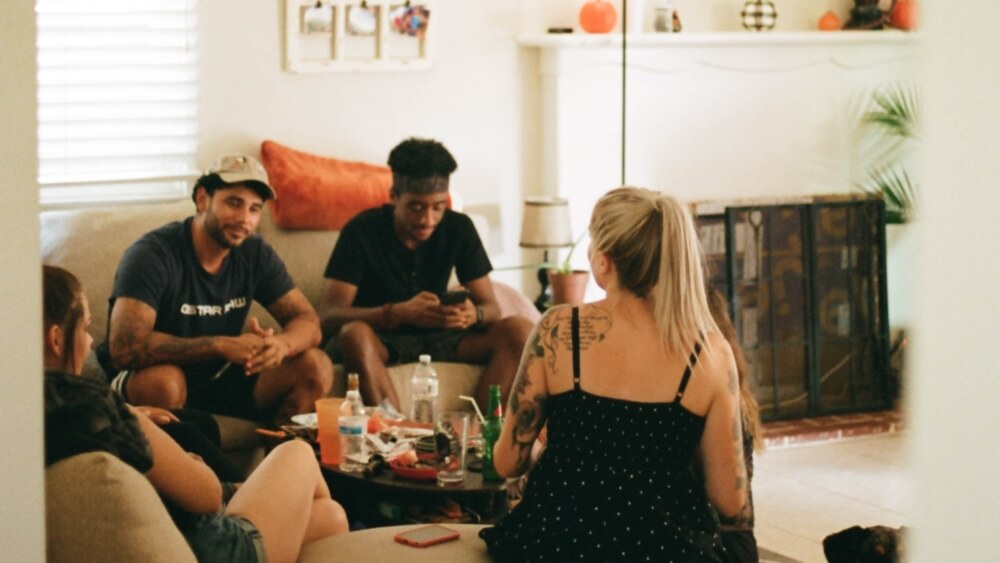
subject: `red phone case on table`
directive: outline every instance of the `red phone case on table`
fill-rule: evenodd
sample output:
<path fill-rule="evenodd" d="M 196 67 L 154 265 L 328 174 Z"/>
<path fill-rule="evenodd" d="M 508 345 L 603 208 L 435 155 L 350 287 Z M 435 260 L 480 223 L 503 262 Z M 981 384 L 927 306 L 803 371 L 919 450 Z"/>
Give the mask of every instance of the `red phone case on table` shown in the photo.
<path fill-rule="evenodd" d="M 443 526 L 435 524 L 429 525 L 399 533 L 394 537 L 395 541 L 414 547 L 425 547 L 453 540 L 458 539 L 460 535 L 459 532 Z M 422 538 L 408 537 L 411 536 L 418 536 L 422 531 L 426 535 L 430 529 L 438 533 Z"/>

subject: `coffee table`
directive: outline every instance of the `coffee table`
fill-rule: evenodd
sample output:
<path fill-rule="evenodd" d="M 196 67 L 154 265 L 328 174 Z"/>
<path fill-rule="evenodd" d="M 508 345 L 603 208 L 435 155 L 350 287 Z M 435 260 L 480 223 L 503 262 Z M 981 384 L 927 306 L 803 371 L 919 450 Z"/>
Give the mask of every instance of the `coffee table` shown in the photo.
<path fill-rule="evenodd" d="M 321 464 L 321 468 L 331 492 L 332 497 L 343 505 L 352 521 L 359 520 L 369 527 L 398 524 L 404 522 L 458 522 L 463 523 L 494 522 L 507 512 L 508 506 L 505 482 L 484 482 L 480 473 L 467 470 L 465 479 L 462 483 L 441 487 L 434 481 L 419 481 L 401 478 L 387 468 L 374 476 L 368 477 L 359 472 L 343 472 L 337 466 Z M 456 503 L 462 508 L 463 517 L 455 519 L 447 516 L 435 509 L 449 501 Z"/>

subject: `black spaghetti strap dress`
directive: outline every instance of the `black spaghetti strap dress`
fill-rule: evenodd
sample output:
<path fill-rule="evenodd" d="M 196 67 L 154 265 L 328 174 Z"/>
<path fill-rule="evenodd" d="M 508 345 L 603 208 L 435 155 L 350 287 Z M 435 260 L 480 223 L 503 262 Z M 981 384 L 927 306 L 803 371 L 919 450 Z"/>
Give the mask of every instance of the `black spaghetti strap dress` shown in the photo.
<path fill-rule="evenodd" d="M 692 461 L 706 422 L 679 404 L 691 375 L 690 367 L 685 371 L 675 399 L 669 403 L 646 403 L 596 396 L 580 389 L 578 308 L 572 310 L 574 389 L 548 398 L 548 446 L 530 475 L 521 503 L 494 526 L 480 531 L 490 553 L 497 561 L 639 561 L 716 562 L 720 540 L 717 517 L 710 507 L 703 487 L 692 473 Z M 698 359 L 700 344 L 691 356 L 691 367 Z"/>

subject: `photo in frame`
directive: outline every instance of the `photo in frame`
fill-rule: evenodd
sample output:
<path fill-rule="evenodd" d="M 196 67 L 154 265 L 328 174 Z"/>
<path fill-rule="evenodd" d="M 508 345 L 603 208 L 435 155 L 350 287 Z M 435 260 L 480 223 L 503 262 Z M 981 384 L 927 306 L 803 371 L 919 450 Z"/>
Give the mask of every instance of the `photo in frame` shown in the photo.
<path fill-rule="evenodd" d="M 423 37 L 427 30 L 429 23 L 430 11 L 426 5 L 422 4 L 413 4 L 407 3 L 393 8 L 390 14 L 390 28 L 396 33 L 413 37 Z"/>
<path fill-rule="evenodd" d="M 366 1 L 358 5 L 353 5 L 348 7 L 346 25 L 348 34 L 356 36 L 375 36 L 378 26 L 379 8 L 375 7 L 370 7 Z"/>
<path fill-rule="evenodd" d="M 328 4 L 317 3 L 316 5 L 302 7 L 300 14 L 301 22 L 301 33 L 306 34 L 329 33 L 333 32 L 334 22 L 334 9 L 332 5 Z"/>

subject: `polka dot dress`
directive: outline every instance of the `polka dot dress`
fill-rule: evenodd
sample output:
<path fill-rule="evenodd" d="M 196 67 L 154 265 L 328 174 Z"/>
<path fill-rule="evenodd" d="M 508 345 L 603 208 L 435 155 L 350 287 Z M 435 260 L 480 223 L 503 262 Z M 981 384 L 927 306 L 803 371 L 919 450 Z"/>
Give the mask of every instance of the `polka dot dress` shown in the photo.
<path fill-rule="evenodd" d="M 592 395 L 580 389 L 578 367 L 573 390 L 550 397 L 547 402 L 549 413 L 548 446 L 530 476 L 521 502 L 495 526 L 480 531 L 492 556 L 499 561 L 652 561 L 703 562 L 716 561 L 719 539 L 717 519 L 708 504 L 704 489 L 691 472 L 692 459 L 704 429 L 705 419 L 688 411 L 678 402 L 690 375 L 686 373 L 676 399 L 670 403 L 641 403 Z"/>

